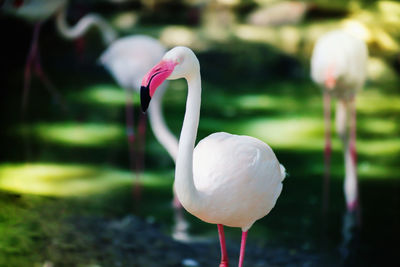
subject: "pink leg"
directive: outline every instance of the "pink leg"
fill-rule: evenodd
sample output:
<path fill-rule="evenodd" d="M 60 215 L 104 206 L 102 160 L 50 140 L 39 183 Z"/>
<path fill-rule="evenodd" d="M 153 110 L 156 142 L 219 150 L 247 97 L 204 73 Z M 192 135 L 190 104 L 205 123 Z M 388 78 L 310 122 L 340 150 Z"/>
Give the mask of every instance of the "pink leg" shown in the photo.
<path fill-rule="evenodd" d="M 34 29 L 33 36 L 31 44 L 29 53 L 26 61 L 24 75 L 24 83 L 22 101 L 22 116 L 24 119 L 29 95 L 29 93 L 31 77 L 32 66 L 37 56 L 38 48 L 38 41 L 40 30 L 41 24 L 40 22 L 35 24 Z"/>
<path fill-rule="evenodd" d="M 85 39 L 82 37 L 80 37 L 76 39 L 75 44 L 75 49 L 78 55 L 79 60 L 80 62 L 84 62 L 85 60 Z"/>
<path fill-rule="evenodd" d="M 355 100 L 353 100 L 350 105 L 351 106 L 350 110 L 351 110 L 350 132 L 350 151 L 353 165 L 355 166 L 357 164 L 357 160 L 356 141 L 356 113 Z"/>
<path fill-rule="evenodd" d="M 330 180 L 331 158 L 331 150 L 332 152 L 331 143 L 331 101 L 329 93 L 324 92 L 324 113 L 325 135 L 325 153 L 324 151 L 325 168 L 323 188 L 323 213 L 326 214 L 329 206 L 329 202 Z"/>
<path fill-rule="evenodd" d="M 228 261 L 228 256 L 226 248 L 225 236 L 224 234 L 223 225 L 219 224 L 218 225 L 218 230 L 220 243 L 221 249 L 221 262 L 219 266 L 220 267 L 227 267 L 229 266 Z"/>
<path fill-rule="evenodd" d="M 356 110 L 355 99 L 353 99 L 350 104 L 350 110 L 351 114 L 350 117 L 350 136 L 349 145 L 351 161 L 352 169 L 354 173 L 356 187 L 355 190 L 356 194 L 356 198 L 354 202 L 349 204 L 348 209 L 350 211 L 355 211 L 359 209 L 359 192 L 357 174 L 357 161 L 356 140 Z"/>
<path fill-rule="evenodd" d="M 242 232 L 241 246 L 240 251 L 239 263 L 238 267 L 242 267 L 243 265 L 245 253 L 245 249 L 247 236 L 248 231 L 244 231 L 246 232 Z"/>

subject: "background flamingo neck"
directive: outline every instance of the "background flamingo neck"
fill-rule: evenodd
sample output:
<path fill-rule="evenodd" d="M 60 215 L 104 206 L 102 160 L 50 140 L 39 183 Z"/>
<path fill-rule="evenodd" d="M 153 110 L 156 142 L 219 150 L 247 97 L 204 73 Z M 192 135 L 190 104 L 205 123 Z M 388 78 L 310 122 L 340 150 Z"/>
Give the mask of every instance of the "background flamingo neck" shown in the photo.
<path fill-rule="evenodd" d="M 102 35 L 103 41 L 107 46 L 109 45 L 117 38 L 117 34 L 113 28 L 100 16 L 96 14 L 89 14 L 80 19 L 78 23 L 74 26 L 70 27 L 67 23 L 66 18 L 66 7 L 63 7 L 58 13 L 56 18 L 56 22 L 57 28 L 60 33 L 64 38 L 69 39 L 75 39 L 81 36 L 86 33 L 88 29 L 92 26 L 98 27 Z"/>
<path fill-rule="evenodd" d="M 178 156 L 177 156 L 175 176 L 175 189 L 178 197 L 184 208 L 193 214 L 199 207 L 198 205 L 202 203 L 198 192 L 194 184 L 193 177 L 193 154 L 199 121 L 201 100 L 201 80 L 200 73 L 199 71 L 187 78 L 188 86 L 188 94 L 186 104 L 186 110 L 180 137 L 179 142 Z"/>

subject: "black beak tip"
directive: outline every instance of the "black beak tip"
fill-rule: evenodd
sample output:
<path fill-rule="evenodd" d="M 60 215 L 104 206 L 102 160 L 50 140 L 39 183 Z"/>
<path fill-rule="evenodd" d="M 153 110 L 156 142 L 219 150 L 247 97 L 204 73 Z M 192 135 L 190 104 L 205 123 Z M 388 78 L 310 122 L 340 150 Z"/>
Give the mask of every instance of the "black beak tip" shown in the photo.
<path fill-rule="evenodd" d="M 146 112 L 148 108 L 151 98 L 149 90 L 149 87 L 145 86 L 141 86 L 141 91 L 140 95 L 141 99 L 141 106 L 142 112 Z"/>

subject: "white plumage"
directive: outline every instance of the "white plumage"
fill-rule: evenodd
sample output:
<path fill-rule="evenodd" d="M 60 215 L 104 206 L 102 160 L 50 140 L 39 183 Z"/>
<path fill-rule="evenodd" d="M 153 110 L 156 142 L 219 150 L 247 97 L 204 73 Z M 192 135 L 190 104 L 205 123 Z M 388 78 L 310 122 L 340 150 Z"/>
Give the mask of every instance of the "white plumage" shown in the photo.
<path fill-rule="evenodd" d="M 25 19 L 29 21 L 34 22 L 45 20 L 50 17 L 67 4 L 67 0 L 38 0 L 20 1 L 20 4 L 16 5 L 14 0 L 5 0 L 3 8 L 6 12 Z"/>
<path fill-rule="evenodd" d="M 366 79 L 366 69 L 368 53 L 367 48 L 364 42 L 342 30 L 336 30 L 329 32 L 319 38 L 314 48 L 311 61 L 311 75 L 313 80 L 322 87 L 331 92 L 339 98 L 351 98 L 355 94 L 357 90 L 361 89 Z M 328 75 L 332 75 L 336 82 L 335 86 L 332 88 L 326 88 L 325 83 Z"/>
<path fill-rule="evenodd" d="M 284 175 L 281 171 L 277 158 L 271 148 L 263 142 L 253 137 L 234 135 L 223 132 L 219 132 L 210 135 L 199 142 L 193 153 L 193 178 L 196 189 L 204 196 L 201 208 L 197 209 L 194 215 L 209 223 L 220 224 L 233 227 L 240 227 L 243 231 L 247 231 L 255 221 L 267 215 L 274 206 L 277 199 L 281 192 Z"/>
<path fill-rule="evenodd" d="M 108 69 L 120 86 L 126 89 L 140 91 L 141 80 L 148 70 L 160 60 L 166 51 L 165 47 L 157 40 L 151 37 L 142 35 L 136 35 L 116 39 L 103 53 L 100 58 L 101 63 Z"/>

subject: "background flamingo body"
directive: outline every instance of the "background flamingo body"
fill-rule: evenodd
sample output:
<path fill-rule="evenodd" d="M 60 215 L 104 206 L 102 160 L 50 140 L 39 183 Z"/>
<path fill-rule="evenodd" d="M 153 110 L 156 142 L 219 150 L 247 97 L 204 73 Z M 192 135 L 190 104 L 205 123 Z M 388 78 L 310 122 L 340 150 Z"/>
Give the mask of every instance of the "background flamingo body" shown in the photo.
<path fill-rule="evenodd" d="M 59 9 L 67 4 L 67 0 L 40 0 L 20 1 L 23 2 L 19 5 L 15 5 L 15 1 L 9 0 L 4 1 L 3 9 L 8 13 L 20 17 L 28 21 L 33 22 L 43 21 L 47 19 L 57 12 Z"/>
<path fill-rule="evenodd" d="M 348 99 L 354 96 L 357 90 L 361 89 L 366 79 L 366 69 L 368 53 L 365 43 L 361 40 L 341 30 L 334 30 L 336 31 L 329 32 L 319 38 L 314 48 L 311 63 L 311 75 L 313 80 L 322 87 L 340 99 Z M 332 88 L 326 88 L 326 82 L 329 75 L 334 76 L 332 77 L 336 82 Z"/>
<path fill-rule="evenodd" d="M 140 92 L 140 88 L 141 80 L 147 71 L 161 59 L 166 50 L 164 46 L 157 40 L 151 37 L 142 35 L 136 35 L 121 38 L 117 40 L 101 55 L 100 60 L 103 65 L 107 68 L 120 86 L 128 91 L 135 91 Z M 175 161 L 178 149 L 178 143 L 177 139 L 168 128 L 164 119 L 162 112 L 162 98 L 167 88 L 168 83 L 163 83 L 154 95 L 151 107 L 149 108 L 150 122 L 154 133 L 159 142 L 165 147 L 171 158 Z"/>
<path fill-rule="evenodd" d="M 120 38 L 110 45 L 100 58 L 101 63 L 106 67 L 121 87 L 122 87 L 128 90 L 134 90 L 139 91 L 142 78 L 149 69 L 161 59 L 166 50 L 164 46 L 157 40 L 151 37 L 142 35 L 134 35 L 136 36 L 131 36 Z"/>

